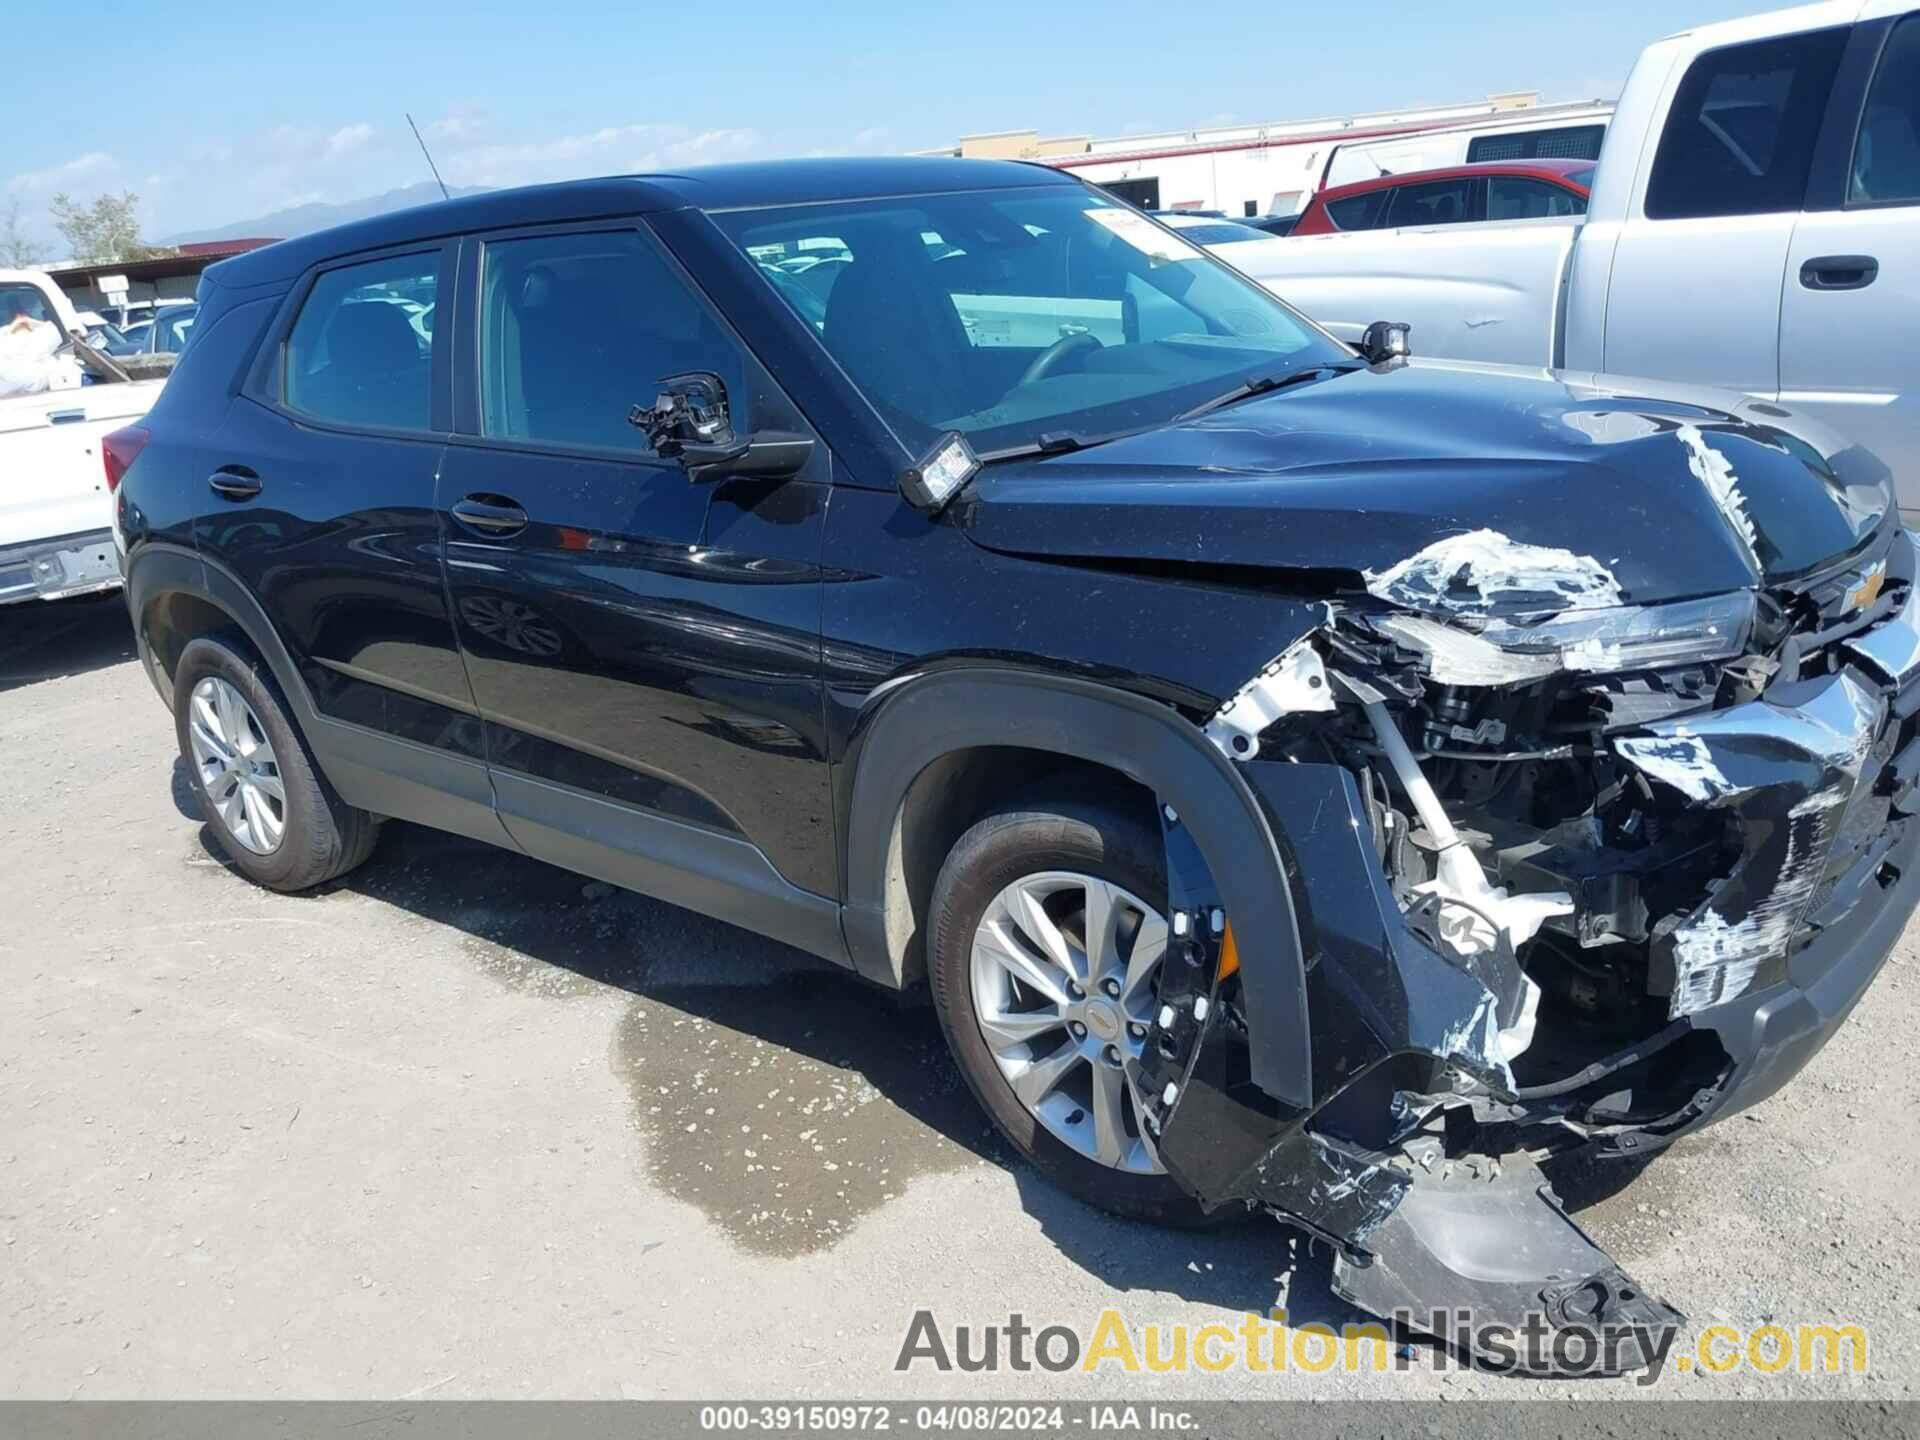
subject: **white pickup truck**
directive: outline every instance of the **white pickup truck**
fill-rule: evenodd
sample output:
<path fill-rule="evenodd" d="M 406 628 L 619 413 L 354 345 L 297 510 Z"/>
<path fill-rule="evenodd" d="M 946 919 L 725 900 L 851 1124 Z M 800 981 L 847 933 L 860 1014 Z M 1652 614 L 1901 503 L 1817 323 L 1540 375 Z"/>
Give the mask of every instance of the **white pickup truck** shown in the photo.
<path fill-rule="evenodd" d="M 1348 340 L 1375 319 L 1408 322 L 1415 355 L 1682 381 L 1734 390 L 1823 422 L 1879 454 L 1896 472 L 1903 511 L 1920 520 L 1920 357 L 1914 320 L 1920 312 L 1920 11 L 1913 0 L 1835 0 L 1674 34 L 1647 47 L 1632 71 L 1606 135 L 1584 219 L 1545 219 L 1316 235 L 1225 257 Z"/>
<path fill-rule="evenodd" d="M 111 528 L 111 501 L 100 451 L 101 437 L 146 413 L 166 378 L 131 379 L 123 365 L 105 359 L 89 345 L 76 341 L 71 350 L 88 383 L 0 398 L 0 606 L 33 599 L 55 599 L 117 588 L 121 582 Z M 0 269 L 0 327 L 19 319 L 57 326 L 61 335 L 72 337 L 83 328 L 66 295 L 43 273 Z"/>

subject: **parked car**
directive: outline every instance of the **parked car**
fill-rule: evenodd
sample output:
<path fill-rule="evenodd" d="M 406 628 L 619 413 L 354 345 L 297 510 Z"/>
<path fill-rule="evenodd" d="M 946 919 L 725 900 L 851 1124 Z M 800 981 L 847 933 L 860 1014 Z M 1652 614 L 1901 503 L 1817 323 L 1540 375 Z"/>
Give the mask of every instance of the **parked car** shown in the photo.
<path fill-rule="evenodd" d="M 153 319 L 142 328 L 135 343 L 138 353 L 178 355 L 183 349 L 197 319 L 199 306 L 190 304 L 166 307 L 155 312 Z"/>
<path fill-rule="evenodd" d="M 1385 176 L 1484 162 L 1559 160 L 1591 163 L 1598 157 L 1614 105 L 1598 100 L 1499 112 L 1448 125 L 1341 142 L 1328 153 L 1317 186 L 1321 190 Z"/>
<path fill-rule="evenodd" d="M 1291 233 L 1298 236 L 1339 232 L 1582 215 L 1586 210 L 1596 162 L 1581 160 L 1532 160 L 1521 162 L 1464 165 L 1381 177 L 1320 191 L 1302 212 Z"/>
<path fill-rule="evenodd" d="M 1257 1207 L 1330 1242 L 1338 1293 L 1373 1311 L 1471 1305 L 1481 1322 L 1648 1334 L 1676 1322 L 1563 1214 L 1538 1165 L 1569 1150 L 1637 1160 L 1774 1092 L 1835 1034 L 1920 900 L 1920 559 L 1873 456 L 1762 403 L 1404 361 L 1391 326 L 1354 352 L 1185 237 L 1059 171 L 1013 163 L 904 158 L 737 166 L 494 192 L 379 217 L 227 259 L 205 273 L 196 338 L 147 421 L 114 437 L 129 613 L 211 834 L 243 877 L 297 892 L 364 862 L 385 816 L 446 828 L 733 921 L 896 988 L 927 986 L 962 1075 L 1014 1148 L 1071 1191 L 1119 1213 L 1179 1224 Z M 816 320 L 771 258 L 832 243 L 843 261 Z M 396 306 L 363 302 L 399 288 L 451 304 L 424 342 Z"/>
<path fill-rule="evenodd" d="M 75 319 L 87 343 L 96 349 L 116 358 L 136 353 L 138 347 L 115 325 L 96 312 L 88 310 L 76 310 Z"/>
<path fill-rule="evenodd" d="M 0 399 L 0 575 L 0 606 L 35 599 L 56 599 L 116 589 L 122 580 L 111 536 L 111 496 L 103 466 L 115 463 L 102 438 L 146 412 L 165 378 L 132 379 L 119 359 L 98 348 L 66 295 L 42 271 L 0 270 L 0 328 L 20 319 L 66 337 L 63 388 L 34 388 Z"/>
<path fill-rule="evenodd" d="M 1920 299 L 1920 20 L 1901 5 L 1843 0 L 1690 30 L 1648 46 L 1629 77 L 1598 162 L 1588 214 L 1475 226 L 1396 229 L 1317 239 L 1258 256 L 1258 277 L 1334 331 L 1350 339 L 1381 314 L 1408 322 L 1420 354 L 1724 386 L 1834 427 L 1893 464 L 1910 517 L 1920 514 L 1920 366 L 1909 345 L 1906 317 Z"/>
<path fill-rule="evenodd" d="M 1243 223 L 1272 237 L 1284 237 L 1293 234 L 1300 218 L 1298 214 L 1291 215 L 1268 215 L 1248 218 Z"/>
<path fill-rule="evenodd" d="M 1269 240 L 1275 237 L 1261 229 L 1232 220 L 1201 217 L 1184 214 L 1168 214 L 1158 217 L 1169 227 L 1193 243 L 1209 247 L 1214 247 Z"/>

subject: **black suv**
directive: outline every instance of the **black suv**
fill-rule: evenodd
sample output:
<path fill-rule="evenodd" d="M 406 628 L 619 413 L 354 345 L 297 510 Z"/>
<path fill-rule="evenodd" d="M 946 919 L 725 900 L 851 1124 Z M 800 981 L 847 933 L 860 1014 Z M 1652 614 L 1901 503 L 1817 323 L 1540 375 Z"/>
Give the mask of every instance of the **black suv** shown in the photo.
<path fill-rule="evenodd" d="M 1060 172 L 1020 164 L 902 159 L 735 167 L 493 193 L 375 219 L 257 251 L 208 270 L 191 344 L 151 417 L 107 444 L 133 624 L 213 830 L 241 873 L 282 891 L 318 885 L 368 858 L 385 816 L 456 831 L 742 924 L 894 987 L 929 986 L 959 1066 L 993 1119 L 1037 1166 L 1098 1205 L 1177 1223 L 1256 1206 L 1332 1242 L 1340 1292 L 1367 1308 L 1464 1304 L 1489 1317 L 1643 1329 L 1671 1322 L 1558 1209 L 1537 1162 L 1568 1149 L 1631 1159 L 1771 1093 L 1825 1041 L 1873 978 L 1919 896 L 1920 592 L 1884 465 L 1765 402 L 1406 361 L 1403 331 L 1377 326 L 1359 354 L 1154 220 Z"/>

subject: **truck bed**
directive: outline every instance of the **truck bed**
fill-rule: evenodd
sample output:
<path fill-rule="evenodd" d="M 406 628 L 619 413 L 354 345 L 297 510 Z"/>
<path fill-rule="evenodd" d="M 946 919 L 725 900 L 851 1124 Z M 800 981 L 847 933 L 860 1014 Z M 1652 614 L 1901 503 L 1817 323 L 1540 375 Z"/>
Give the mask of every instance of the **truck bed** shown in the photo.
<path fill-rule="evenodd" d="M 1341 338 L 1354 342 L 1374 320 L 1407 321 L 1415 354 L 1439 358 L 1547 367 L 1559 364 L 1561 293 L 1581 220 L 1575 216 L 1530 220 L 1324 234 L 1290 238 L 1239 265 L 1244 271 Z"/>
<path fill-rule="evenodd" d="M 0 401 L 0 579 L 0 604 L 19 599 L 78 593 L 117 584 L 117 569 L 103 575 L 96 556 L 102 540 L 110 546 L 111 504 L 99 447 L 101 436 L 146 413 L 164 384 L 162 380 L 85 386 Z"/>

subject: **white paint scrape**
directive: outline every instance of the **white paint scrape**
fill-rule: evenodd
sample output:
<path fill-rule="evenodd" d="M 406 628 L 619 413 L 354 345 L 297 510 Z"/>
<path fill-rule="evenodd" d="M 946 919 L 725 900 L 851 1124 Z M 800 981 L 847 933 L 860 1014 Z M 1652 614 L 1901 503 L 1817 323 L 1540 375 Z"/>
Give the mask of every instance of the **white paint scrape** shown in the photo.
<path fill-rule="evenodd" d="M 1743 544 L 1747 560 L 1757 576 L 1762 572 L 1757 553 L 1757 534 L 1744 499 L 1739 492 L 1731 461 L 1707 443 L 1705 436 L 1695 425 L 1684 425 L 1676 433 L 1688 451 L 1691 471 L 1702 483 Z"/>
<path fill-rule="evenodd" d="M 1695 802 L 1708 803 L 1741 790 L 1719 768 L 1706 741 L 1683 730 L 1673 734 L 1615 739 L 1613 743 L 1617 753 L 1648 777 L 1670 786 Z"/>
<path fill-rule="evenodd" d="M 1504 605 L 1564 610 L 1612 607 L 1623 603 L 1620 588 L 1609 570 L 1596 559 L 1563 549 L 1521 543 L 1489 528 L 1446 537 L 1382 572 L 1365 572 L 1367 588 L 1376 597 L 1411 609 L 1473 614 Z"/>
<path fill-rule="evenodd" d="M 1787 847 L 1774 888 L 1745 915 L 1730 921 L 1710 903 L 1673 934 L 1675 983 L 1669 1012 L 1673 1019 L 1746 994 L 1762 964 L 1784 953 L 1819 883 L 1837 820 L 1844 807 L 1851 787 L 1843 785 L 1814 793 L 1792 809 L 1787 825 Z"/>

